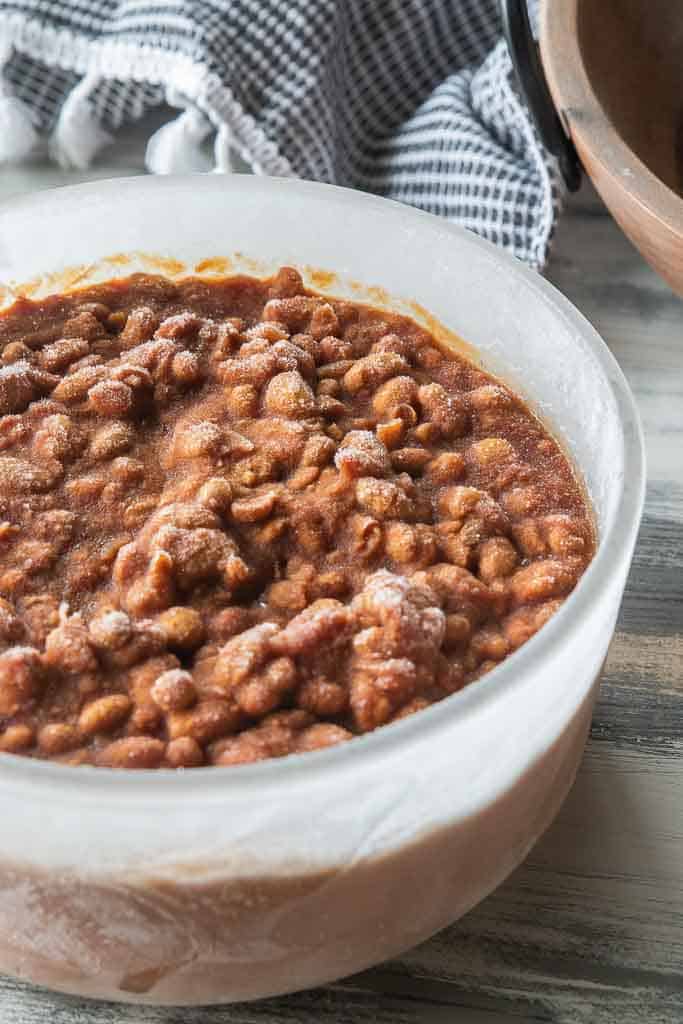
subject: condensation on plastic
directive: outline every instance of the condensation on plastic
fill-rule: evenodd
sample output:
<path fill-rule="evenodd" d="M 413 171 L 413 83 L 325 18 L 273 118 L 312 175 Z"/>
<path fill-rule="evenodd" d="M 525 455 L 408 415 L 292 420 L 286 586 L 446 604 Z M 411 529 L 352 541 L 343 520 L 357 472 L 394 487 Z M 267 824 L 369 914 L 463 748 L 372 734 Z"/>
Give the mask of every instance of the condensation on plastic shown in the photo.
<path fill-rule="evenodd" d="M 570 786 L 583 749 L 599 673 L 613 631 L 642 509 L 644 482 L 643 441 L 631 394 L 615 361 L 589 324 L 549 284 L 488 244 L 435 218 L 388 202 L 328 186 L 270 179 L 198 177 L 109 181 L 41 194 L 0 205 L 0 304 L 9 302 L 25 281 L 34 295 L 130 273 L 134 269 L 158 269 L 177 276 L 198 266 L 266 273 L 285 263 L 312 268 L 308 278 L 323 291 L 402 309 L 421 319 L 420 307 L 473 346 L 478 360 L 526 397 L 579 466 L 594 508 L 600 541 L 597 556 L 566 605 L 537 636 L 483 680 L 412 718 L 335 749 L 237 768 L 142 773 L 59 766 L 4 755 L 0 766 L 0 969 L 68 991 L 122 1000 L 173 1003 L 212 1002 L 257 997 L 328 981 L 396 954 L 461 915 L 504 879 L 548 825 Z"/>

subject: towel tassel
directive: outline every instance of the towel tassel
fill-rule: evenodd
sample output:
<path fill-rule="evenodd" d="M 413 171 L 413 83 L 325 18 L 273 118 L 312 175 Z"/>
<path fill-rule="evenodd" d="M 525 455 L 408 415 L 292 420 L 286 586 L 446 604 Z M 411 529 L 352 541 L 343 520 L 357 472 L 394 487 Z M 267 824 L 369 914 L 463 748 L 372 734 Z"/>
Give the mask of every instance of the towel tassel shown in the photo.
<path fill-rule="evenodd" d="M 101 80 L 101 76 L 87 73 L 71 91 L 62 106 L 57 123 L 49 144 L 50 154 L 65 169 L 75 168 L 81 170 L 87 168 L 98 151 L 105 145 L 112 141 L 112 137 L 102 127 L 95 115 L 91 100 L 92 94 Z"/>
<path fill-rule="evenodd" d="M 149 139 L 146 150 L 145 163 L 148 170 L 157 174 L 166 174 L 204 172 L 210 169 L 209 159 L 202 149 L 203 142 L 213 130 L 211 122 L 201 111 L 175 90 L 169 90 L 166 97 L 169 105 L 182 108 L 182 112 L 176 118 L 160 127 Z"/>
<path fill-rule="evenodd" d="M 33 114 L 28 106 L 12 93 L 11 87 L 3 72 L 13 53 L 12 44 L 0 44 L 0 163 L 20 161 L 29 155 L 38 144 L 38 133 L 35 126 Z"/>
<path fill-rule="evenodd" d="M 230 128 L 227 124 L 223 123 L 218 127 L 214 145 L 214 156 L 215 160 L 214 169 L 214 173 L 231 173 L 235 171 L 235 167 L 232 155 L 234 148 L 234 142 Z"/>

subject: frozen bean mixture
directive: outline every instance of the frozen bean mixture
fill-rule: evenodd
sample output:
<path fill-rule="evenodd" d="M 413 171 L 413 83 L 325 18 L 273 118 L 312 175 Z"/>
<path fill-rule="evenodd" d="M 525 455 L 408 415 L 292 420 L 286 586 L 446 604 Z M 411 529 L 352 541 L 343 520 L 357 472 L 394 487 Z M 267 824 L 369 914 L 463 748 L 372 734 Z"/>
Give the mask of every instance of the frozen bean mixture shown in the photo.
<path fill-rule="evenodd" d="M 441 349 L 427 330 L 404 316 L 308 292 L 296 270 L 284 267 L 271 279 L 172 280 L 143 274 L 38 302 L 20 299 L 0 321 L 0 750 L 76 764 L 139 768 L 233 765 L 334 745 L 418 711 L 476 681 L 539 630 L 573 589 L 595 550 L 590 512 L 567 459 L 547 431 L 514 394 L 467 361 Z"/>

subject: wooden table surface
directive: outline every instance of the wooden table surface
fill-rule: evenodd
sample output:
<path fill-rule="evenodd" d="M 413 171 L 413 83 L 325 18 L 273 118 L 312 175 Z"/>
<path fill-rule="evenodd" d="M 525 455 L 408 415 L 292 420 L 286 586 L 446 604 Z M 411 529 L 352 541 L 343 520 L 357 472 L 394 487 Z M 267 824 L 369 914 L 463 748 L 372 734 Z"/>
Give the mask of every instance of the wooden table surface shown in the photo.
<path fill-rule="evenodd" d="M 209 1009 L 153 1009 L 87 1002 L 59 996 L 0 977 L 0 1024 L 352 1024 L 401 1024 L 412 1020 L 425 1024 L 510 1024 L 521 1021 L 551 1021 L 563 1024 L 667 1024 L 683 1021 L 683 305 L 654 275 L 620 233 L 590 189 L 585 188 L 572 201 L 560 225 L 548 276 L 596 326 L 620 363 L 638 399 L 647 438 L 649 482 L 645 516 L 621 614 L 609 656 L 586 755 L 574 787 L 557 820 L 526 861 L 501 888 L 459 922 L 401 958 L 332 986 L 260 1003 Z M 105 158 L 91 174 L 66 174 L 39 162 L 27 168 L 0 170 L 0 197 L 61 182 L 139 172 L 142 146 L 133 132 L 114 158 Z"/>

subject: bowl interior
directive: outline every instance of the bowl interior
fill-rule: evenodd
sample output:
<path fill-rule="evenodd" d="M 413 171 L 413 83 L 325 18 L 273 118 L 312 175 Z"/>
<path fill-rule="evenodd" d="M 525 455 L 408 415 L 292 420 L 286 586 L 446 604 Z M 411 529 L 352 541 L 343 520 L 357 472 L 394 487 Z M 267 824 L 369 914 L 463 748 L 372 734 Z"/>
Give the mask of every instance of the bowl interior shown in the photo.
<path fill-rule="evenodd" d="M 606 113 L 625 142 L 648 168 L 673 191 L 683 197 L 683 90 L 681 86 L 681 70 L 683 66 L 683 10 L 680 3 L 660 0 L 579 0 L 577 25 L 579 45 L 591 84 Z"/>

